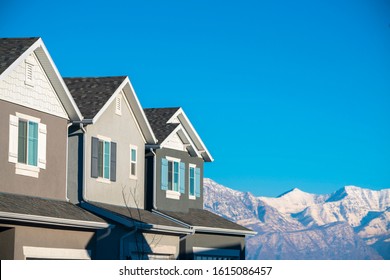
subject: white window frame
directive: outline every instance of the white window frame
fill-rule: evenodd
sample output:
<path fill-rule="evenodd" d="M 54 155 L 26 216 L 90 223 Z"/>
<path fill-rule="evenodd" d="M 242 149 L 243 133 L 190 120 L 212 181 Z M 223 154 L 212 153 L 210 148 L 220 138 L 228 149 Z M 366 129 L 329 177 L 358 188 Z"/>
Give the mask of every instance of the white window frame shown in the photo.
<path fill-rule="evenodd" d="M 137 171 L 138 167 L 138 147 L 134 145 L 130 145 L 130 161 L 129 172 L 130 176 L 128 176 L 132 179 L 137 179 L 138 173 Z M 136 158 L 134 162 L 132 159 L 132 151 L 135 150 L 136 156 Z M 135 174 L 132 174 L 132 166 L 133 162 L 135 165 Z"/>
<path fill-rule="evenodd" d="M 189 199 L 192 200 L 196 200 L 195 187 L 196 189 L 196 179 L 195 168 L 198 167 L 194 164 L 189 164 L 188 175 L 188 189 Z M 191 195 L 191 190 L 190 192 L 191 186 L 191 168 L 195 169 L 194 170 L 194 179 L 193 177 L 194 183 L 194 193 L 195 194 Z"/>
<path fill-rule="evenodd" d="M 97 135 L 98 140 L 103 142 L 103 146 L 102 163 L 102 168 L 103 168 L 102 172 L 103 177 L 102 177 L 98 175 L 98 178 L 95 179 L 99 182 L 111 184 L 110 175 L 111 177 L 111 142 L 112 142 L 111 138 L 99 135 Z M 104 144 L 106 142 L 108 142 L 110 145 L 109 150 L 110 154 L 109 158 L 108 167 L 109 173 L 107 178 L 104 177 Z"/>
<path fill-rule="evenodd" d="M 20 175 L 36 178 L 40 177 L 39 176 L 40 169 L 46 169 L 46 136 L 47 132 L 46 129 L 46 125 L 41 123 L 41 119 L 28 115 L 22 113 L 16 112 L 15 115 L 10 115 L 9 156 L 9 162 L 15 163 L 15 174 Z M 25 163 L 18 162 L 18 152 L 19 122 L 20 120 L 37 123 L 38 127 L 37 152 L 37 165 L 32 165 Z M 17 126 L 17 128 L 13 127 L 12 129 L 17 129 L 17 131 L 11 132 L 11 126 Z M 28 151 L 26 151 L 27 157 L 28 155 Z M 11 118 L 13 119 L 11 122 Z"/>
<path fill-rule="evenodd" d="M 180 189 L 180 165 L 181 159 L 176 158 L 167 156 L 165 157 L 168 162 L 168 172 L 167 177 L 168 175 L 168 190 L 166 190 L 166 198 L 179 200 L 181 196 Z M 171 164 L 176 163 L 174 162 L 178 163 L 178 190 L 169 189 L 169 164 Z M 174 180 L 172 175 L 172 184 L 174 183 L 173 180 Z M 172 167 L 173 169 L 173 166 Z M 172 187 L 173 189 L 173 186 Z"/>

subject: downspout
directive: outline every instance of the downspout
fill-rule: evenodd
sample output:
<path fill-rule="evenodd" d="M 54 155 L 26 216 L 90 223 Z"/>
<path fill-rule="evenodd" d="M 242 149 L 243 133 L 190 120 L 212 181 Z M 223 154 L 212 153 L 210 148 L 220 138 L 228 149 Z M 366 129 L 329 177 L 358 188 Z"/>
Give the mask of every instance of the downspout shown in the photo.
<path fill-rule="evenodd" d="M 156 166 L 157 165 L 156 163 L 157 159 L 155 158 L 157 157 L 155 152 L 154 152 L 153 148 L 150 148 L 150 151 L 153 155 L 153 204 L 152 206 L 154 210 L 158 210 L 156 200 L 157 202 L 156 194 L 157 196 L 157 192 L 156 175 L 156 171 L 157 173 Z"/>
<path fill-rule="evenodd" d="M 66 139 L 66 168 L 65 189 L 65 198 L 68 203 L 71 200 L 68 197 L 68 167 L 69 163 L 68 161 L 69 143 L 69 129 L 72 124 L 72 122 L 69 122 L 67 125 L 67 129 L 66 134 L 67 132 Z"/>
<path fill-rule="evenodd" d="M 124 251 L 123 247 L 124 243 L 124 239 L 133 234 L 137 232 L 138 228 L 136 227 L 134 227 L 134 229 L 128 233 L 123 235 L 120 239 L 120 243 L 119 247 L 120 245 L 119 251 L 120 249 L 120 259 L 123 260 L 124 258 Z"/>

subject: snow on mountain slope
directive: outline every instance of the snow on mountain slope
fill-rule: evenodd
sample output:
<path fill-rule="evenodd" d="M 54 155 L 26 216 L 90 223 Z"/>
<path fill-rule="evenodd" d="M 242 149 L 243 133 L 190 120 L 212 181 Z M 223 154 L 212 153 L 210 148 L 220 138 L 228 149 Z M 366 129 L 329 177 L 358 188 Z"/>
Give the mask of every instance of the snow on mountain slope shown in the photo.
<path fill-rule="evenodd" d="M 296 188 L 283 194 L 276 198 L 260 197 L 260 200 L 284 213 L 295 213 L 304 210 L 306 207 L 324 202 L 329 196 L 325 195 L 318 195 L 307 193 L 302 191 L 297 188 Z"/>
<path fill-rule="evenodd" d="M 379 191 L 374 191 L 353 186 L 347 186 L 329 195 L 317 195 L 304 192 L 298 189 L 294 189 L 275 198 L 261 197 L 256 197 L 249 193 L 245 193 L 229 189 L 209 179 L 204 180 L 204 207 L 209 210 L 256 231 L 257 235 L 247 239 L 247 258 L 252 259 L 375 259 L 381 258 L 390 259 L 390 189 Z"/>

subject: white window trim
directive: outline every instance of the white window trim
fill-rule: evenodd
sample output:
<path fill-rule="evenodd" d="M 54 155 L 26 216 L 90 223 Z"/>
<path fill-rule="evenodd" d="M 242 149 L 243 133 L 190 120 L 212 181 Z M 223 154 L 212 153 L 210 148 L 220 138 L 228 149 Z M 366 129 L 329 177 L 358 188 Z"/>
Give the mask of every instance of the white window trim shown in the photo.
<path fill-rule="evenodd" d="M 179 191 L 170 190 L 166 190 L 166 198 L 178 200 L 180 200 L 180 197 L 181 195 Z"/>
<path fill-rule="evenodd" d="M 189 178 L 188 185 L 188 189 L 189 199 L 192 200 L 196 200 L 196 196 L 195 192 L 196 182 L 195 169 L 194 171 L 194 195 L 191 195 L 190 192 L 190 169 L 192 168 L 196 169 L 194 168 L 198 167 L 194 164 L 189 164 L 188 175 L 188 180 Z"/>
<path fill-rule="evenodd" d="M 172 161 L 181 162 L 181 159 L 168 156 L 164 157 L 167 159 L 165 160 Z"/>
<path fill-rule="evenodd" d="M 178 191 L 170 190 L 168 189 L 166 192 L 166 198 L 175 199 L 179 200 L 181 195 L 180 192 L 180 165 L 181 159 L 167 156 L 165 157 L 168 161 L 168 166 L 169 164 L 169 162 L 175 162 L 179 163 L 179 175 L 178 182 L 179 186 L 178 187 Z M 169 179 L 168 180 L 168 185 L 169 183 Z M 169 166 L 168 169 L 169 171 Z M 169 176 L 167 177 L 169 178 Z"/>
<path fill-rule="evenodd" d="M 21 163 L 16 161 L 15 166 L 15 174 L 25 176 L 36 178 L 39 178 L 39 173 L 41 168 L 39 167 L 40 163 L 39 144 L 40 146 L 40 144 L 38 140 L 38 153 L 37 166 L 29 165 L 30 164 Z M 39 124 L 41 123 L 41 119 L 28 115 L 22 113 L 16 112 L 14 116 L 16 116 L 19 120 L 23 120 L 29 122 L 29 121 L 34 122 L 38 124 L 38 138 L 40 133 L 39 128 L 40 130 Z M 14 139 L 14 141 L 18 141 L 18 139 Z M 43 163 L 46 164 L 46 162 Z"/>
<path fill-rule="evenodd" d="M 111 183 L 110 179 L 108 179 L 103 177 L 100 177 L 96 178 L 96 181 L 101 183 L 110 184 L 111 184 Z"/>
<path fill-rule="evenodd" d="M 130 156 L 129 177 L 131 179 L 137 179 L 138 177 L 138 147 L 134 145 L 130 145 Z M 133 163 L 132 158 L 132 150 L 135 150 L 136 152 L 136 161 L 134 162 L 135 164 L 135 175 L 132 175 L 131 172 L 131 164 Z"/>

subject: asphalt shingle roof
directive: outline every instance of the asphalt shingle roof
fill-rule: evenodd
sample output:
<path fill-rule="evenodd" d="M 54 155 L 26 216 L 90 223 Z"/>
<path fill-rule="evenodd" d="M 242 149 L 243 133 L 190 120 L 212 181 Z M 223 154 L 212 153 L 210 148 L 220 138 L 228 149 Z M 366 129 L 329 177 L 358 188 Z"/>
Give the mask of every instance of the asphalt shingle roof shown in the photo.
<path fill-rule="evenodd" d="M 160 143 L 164 141 L 172 132 L 179 124 L 171 123 L 167 123 L 167 121 L 181 108 L 177 107 L 171 108 L 152 108 L 144 109 L 145 114 L 147 118 L 156 137 Z"/>
<path fill-rule="evenodd" d="M 153 225 L 169 226 L 179 228 L 186 228 L 178 224 L 153 213 L 147 210 L 127 207 L 95 202 L 89 202 L 90 204 L 95 206 L 109 211 L 113 213 L 132 220 L 146 224 Z"/>
<path fill-rule="evenodd" d="M 234 230 L 243 231 L 251 231 L 244 227 L 226 219 L 208 211 L 203 209 L 196 209 L 192 208 L 187 212 L 161 211 L 162 213 L 187 224 L 191 226 L 196 226 L 214 228 L 218 228 Z"/>
<path fill-rule="evenodd" d="M 0 38 L 0 74 L 2 73 L 34 43 L 40 38 L 34 37 L 32 38 Z"/>
<path fill-rule="evenodd" d="M 65 83 L 67 86 L 81 113 L 85 119 L 93 119 L 95 116 L 106 103 L 113 94 L 118 88 L 127 76 L 118 76 L 116 77 L 88 77 L 80 78 L 64 78 Z"/>
<path fill-rule="evenodd" d="M 0 212 L 30 215 L 63 219 L 75 220 L 91 222 L 98 222 L 105 223 L 104 220 L 81 208 L 69 202 L 57 200 L 47 199 L 36 197 L 5 193 L 0 193 Z"/>

